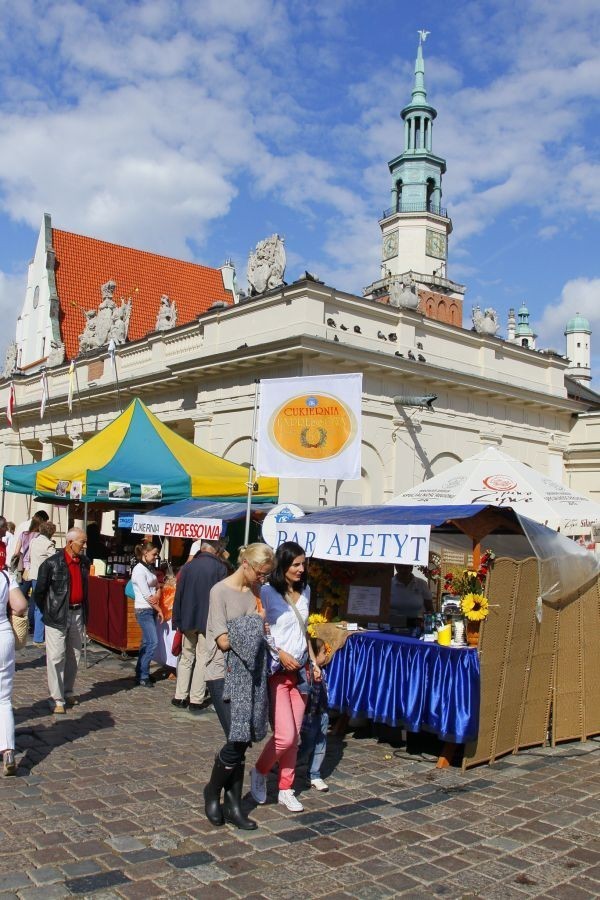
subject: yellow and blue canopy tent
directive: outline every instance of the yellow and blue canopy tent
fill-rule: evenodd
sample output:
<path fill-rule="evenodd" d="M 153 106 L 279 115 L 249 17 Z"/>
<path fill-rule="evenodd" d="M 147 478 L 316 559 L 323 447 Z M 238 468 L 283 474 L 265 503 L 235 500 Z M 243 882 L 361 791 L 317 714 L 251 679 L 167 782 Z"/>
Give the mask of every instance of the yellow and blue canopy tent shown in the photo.
<path fill-rule="evenodd" d="M 188 498 L 218 501 L 247 500 L 249 469 L 210 453 L 178 435 L 151 413 L 144 403 L 136 398 L 119 417 L 79 447 L 63 455 L 36 463 L 4 467 L 3 486 L 5 492 L 33 494 L 40 499 L 57 502 L 67 499 L 77 499 L 86 503 L 155 502 L 173 502 Z M 278 478 L 257 477 L 252 494 L 253 501 L 278 502 Z"/>

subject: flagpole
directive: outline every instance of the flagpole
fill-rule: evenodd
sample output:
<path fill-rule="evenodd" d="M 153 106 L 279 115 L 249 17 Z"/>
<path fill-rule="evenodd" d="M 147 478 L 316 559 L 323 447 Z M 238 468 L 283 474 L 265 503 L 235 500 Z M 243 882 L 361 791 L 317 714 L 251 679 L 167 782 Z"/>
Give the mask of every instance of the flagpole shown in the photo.
<path fill-rule="evenodd" d="M 256 434 L 258 406 L 258 396 L 260 380 L 256 378 L 255 383 L 255 391 L 253 415 L 252 426 L 250 460 L 248 475 L 246 513 L 244 537 L 244 545 L 248 545 L 251 513 L 252 496 L 255 472 L 254 466 L 255 460 Z"/>
<path fill-rule="evenodd" d="M 79 410 L 79 415 L 81 427 L 81 436 L 83 440 L 84 429 L 84 425 L 82 413 L 82 406 L 79 386 L 78 381 L 78 373 L 77 366 L 74 366 L 75 385 L 77 393 L 77 399 Z"/>
<path fill-rule="evenodd" d="M 122 400 L 121 399 L 120 388 L 118 375 L 116 357 L 116 345 L 114 339 L 111 339 L 108 346 L 108 351 L 112 364 L 117 390 L 119 408 L 121 413 L 123 412 Z"/>

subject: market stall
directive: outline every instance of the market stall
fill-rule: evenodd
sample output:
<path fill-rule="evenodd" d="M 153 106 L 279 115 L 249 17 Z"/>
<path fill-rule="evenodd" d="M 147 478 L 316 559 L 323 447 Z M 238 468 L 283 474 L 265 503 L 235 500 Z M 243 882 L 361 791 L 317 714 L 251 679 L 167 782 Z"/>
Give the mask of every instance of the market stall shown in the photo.
<path fill-rule="evenodd" d="M 352 632 L 330 663 L 330 704 L 346 714 L 367 716 L 381 722 L 437 734 L 444 742 L 467 744 L 466 761 L 481 762 L 523 745 L 525 732 L 530 743 L 544 742 L 553 704 L 556 710 L 561 691 L 550 688 L 558 670 L 558 658 L 552 664 L 552 646 L 546 633 L 550 627 L 557 628 L 555 616 L 566 622 L 586 591 L 596 591 L 600 566 L 596 556 L 559 534 L 508 509 L 471 505 L 460 507 L 348 507 L 321 511 L 301 520 L 287 523 L 278 530 L 277 542 L 294 539 L 319 559 L 338 566 L 343 559 L 364 559 L 368 565 L 385 544 L 388 562 L 414 562 L 414 540 L 419 537 L 415 529 L 426 522 L 431 528 L 430 541 L 467 550 L 482 541 L 495 548 L 496 561 L 487 586 L 485 602 L 490 617 L 481 626 L 479 649 L 448 647 L 376 630 L 385 627 L 383 594 L 370 593 L 371 605 L 353 619 L 368 630 Z M 529 679 L 525 693 L 531 691 L 530 708 L 538 710 L 535 729 L 527 721 L 528 708 L 521 704 L 522 693 L 504 692 L 504 685 L 519 671 L 522 682 L 539 644 L 539 677 Z M 499 726 L 507 720 L 507 708 L 518 708 L 520 728 L 513 728 L 508 737 Z M 515 578 L 507 591 L 502 575 L 507 565 L 527 573 L 528 579 Z M 542 684 L 548 688 L 548 702 L 544 705 L 536 694 Z M 595 657 L 588 649 L 585 664 L 591 673 Z M 341 605 L 340 615 L 350 620 L 348 601 Z M 521 624 L 511 639 L 499 635 L 513 633 L 512 622 Z M 600 726 L 591 715 L 587 715 L 588 727 Z M 597 658 L 600 653 L 600 631 L 595 639 Z M 348 587 L 348 600 L 359 578 Z M 482 749 L 481 734 L 488 742 Z M 493 652 L 498 645 L 505 653 Z"/>
<path fill-rule="evenodd" d="M 442 646 L 437 643 L 426 643 L 414 638 L 381 632 L 367 631 L 352 635 L 341 650 L 333 656 L 329 669 L 328 681 L 330 706 L 351 717 L 366 716 L 374 721 L 415 732 L 424 731 L 437 735 L 443 742 L 464 743 L 477 737 L 479 724 L 480 682 L 479 658 L 476 649 Z"/>
<path fill-rule="evenodd" d="M 203 501 L 188 499 L 164 506 L 144 514 L 139 513 L 134 515 L 131 525 L 132 535 L 154 535 L 166 538 L 197 540 L 202 538 L 213 539 L 227 534 L 231 550 L 241 545 L 244 521 L 247 513 L 247 503 L 234 502 Z M 174 634 L 171 622 L 171 615 L 167 614 L 163 623 L 157 624 L 158 643 L 154 661 L 173 668 L 177 667 L 177 657 L 173 656 L 172 649 Z M 273 506 L 268 502 L 263 503 L 252 503 L 250 509 L 252 519 L 257 530 L 258 524 Z M 241 525 L 236 533 L 236 524 Z"/>
<path fill-rule="evenodd" d="M 160 421 L 137 397 L 116 419 L 80 446 L 59 457 L 26 466 L 5 466 L 3 480 L 4 491 L 31 494 L 47 502 L 69 500 L 86 503 L 99 503 L 116 507 L 142 503 L 149 507 L 184 499 L 245 500 L 247 495 L 248 468 L 223 459 L 186 440 Z M 257 478 L 253 490 L 253 499 L 277 502 L 278 480 L 274 478 Z"/>
<path fill-rule="evenodd" d="M 187 500 L 246 501 L 248 492 L 248 469 L 210 453 L 178 435 L 151 413 L 144 403 L 136 397 L 121 415 L 82 445 L 63 455 L 39 462 L 20 466 L 4 466 L 2 491 L 33 495 L 43 502 L 69 505 L 87 525 L 89 516 L 106 509 L 126 510 L 136 506 L 152 511 L 168 502 Z M 134 564 L 133 547 L 140 535 L 164 534 L 157 525 L 147 531 L 141 530 L 136 534 L 121 528 L 121 545 L 111 548 L 111 564 L 106 568 L 104 560 L 97 560 L 98 571 L 90 576 L 88 634 L 93 639 L 119 650 L 136 650 L 139 646 L 140 634 L 133 608 L 133 601 L 124 596 L 124 587 Z M 278 480 L 274 478 L 257 478 L 252 486 L 253 499 L 268 503 L 277 500 Z M 203 527 L 218 537 L 222 523 L 208 515 L 196 520 L 187 514 L 185 527 L 198 530 L 189 537 L 200 537 Z"/>

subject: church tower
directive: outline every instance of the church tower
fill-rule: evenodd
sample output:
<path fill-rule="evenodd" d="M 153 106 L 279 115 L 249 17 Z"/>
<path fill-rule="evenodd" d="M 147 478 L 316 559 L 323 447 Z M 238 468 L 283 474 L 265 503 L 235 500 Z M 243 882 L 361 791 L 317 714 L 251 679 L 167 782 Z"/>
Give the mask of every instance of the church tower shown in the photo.
<path fill-rule="evenodd" d="M 566 372 L 579 382 L 589 383 L 591 379 L 591 330 L 589 321 L 578 313 L 568 321 L 564 334 L 566 338 L 566 354 L 570 364 Z"/>
<path fill-rule="evenodd" d="M 388 163 L 392 178 L 391 207 L 385 211 L 379 223 L 382 234 L 381 279 L 365 289 L 365 295 L 384 301 L 393 294 L 395 285 L 414 284 L 420 298 L 419 311 L 428 316 L 456 325 L 462 326 L 462 298 L 466 288 L 448 280 L 447 273 L 448 238 L 452 230 L 452 223 L 442 203 L 442 177 L 446 170 L 446 161 L 433 153 L 433 124 L 438 112 L 427 100 L 423 46 L 428 33 L 420 30 L 411 101 L 401 111 L 404 127 L 404 151 Z"/>

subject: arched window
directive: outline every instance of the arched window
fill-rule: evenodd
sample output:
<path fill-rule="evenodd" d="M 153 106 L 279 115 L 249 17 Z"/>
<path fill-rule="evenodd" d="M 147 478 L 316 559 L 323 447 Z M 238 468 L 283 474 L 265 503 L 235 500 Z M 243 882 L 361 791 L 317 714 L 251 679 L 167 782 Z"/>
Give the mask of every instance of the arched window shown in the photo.
<path fill-rule="evenodd" d="M 400 178 L 396 183 L 396 193 L 397 197 L 396 202 L 396 211 L 401 213 L 402 209 L 402 198 L 403 182 Z"/>
<path fill-rule="evenodd" d="M 433 178 L 428 178 L 426 184 L 426 207 L 427 211 L 437 212 L 435 202 L 434 193 L 436 186 L 435 182 Z"/>

